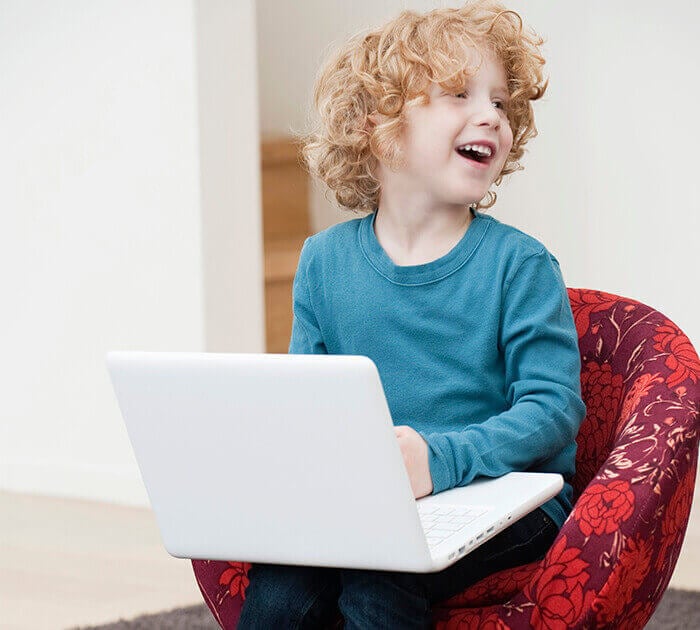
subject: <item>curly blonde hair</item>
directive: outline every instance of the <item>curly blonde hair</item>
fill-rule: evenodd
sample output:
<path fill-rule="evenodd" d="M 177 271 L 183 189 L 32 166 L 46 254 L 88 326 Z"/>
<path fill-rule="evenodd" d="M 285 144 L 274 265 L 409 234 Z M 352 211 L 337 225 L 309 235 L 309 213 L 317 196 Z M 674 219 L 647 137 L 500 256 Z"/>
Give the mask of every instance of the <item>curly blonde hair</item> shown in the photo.
<path fill-rule="evenodd" d="M 521 16 L 493 0 L 476 0 L 461 7 L 436 9 L 423 14 L 407 9 L 382 27 L 354 35 L 322 65 L 316 79 L 313 100 L 320 117 L 307 133 L 297 134 L 308 172 L 325 183 L 343 210 L 372 212 L 379 204 L 380 184 L 374 175 L 380 157 L 393 170 L 403 164 L 399 144 L 405 123 L 405 108 L 428 103 L 431 80 L 445 89 L 461 89 L 474 69 L 469 66 L 469 49 L 494 53 L 504 66 L 510 97 L 506 112 L 513 134 L 513 145 L 495 184 L 499 186 L 504 176 L 524 168 L 518 162 L 529 139 L 537 135 L 531 102 L 542 97 L 549 82 L 542 83 L 542 66 L 546 62 L 537 49 L 546 41 L 531 30 L 524 31 Z M 497 193 L 490 191 L 476 206 L 483 209 L 493 207 Z M 383 122 L 373 125 L 368 117 L 383 114 Z"/>

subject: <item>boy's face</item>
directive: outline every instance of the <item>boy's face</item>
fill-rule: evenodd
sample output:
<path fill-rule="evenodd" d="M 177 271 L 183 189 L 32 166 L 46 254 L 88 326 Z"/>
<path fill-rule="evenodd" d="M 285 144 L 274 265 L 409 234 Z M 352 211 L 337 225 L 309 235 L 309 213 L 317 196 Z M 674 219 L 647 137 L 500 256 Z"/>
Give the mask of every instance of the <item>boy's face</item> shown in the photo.
<path fill-rule="evenodd" d="M 502 169 L 513 143 L 513 136 L 506 113 L 508 95 L 506 77 L 502 64 L 492 53 L 485 51 L 482 63 L 476 75 L 472 76 L 463 90 L 449 92 L 433 82 L 429 90 L 430 102 L 426 105 L 410 108 L 406 112 L 406 123 L 402 143 L 406 165 L 399 173 L 380 167 L 380 180 L 382 191 L 394 196 L 390 191 L 422 200 L 423 205 L 437 209 L 462 209 L 472 202 L 481 200 Z M 456 149 L 466 144 L 484 144 L 485 140 L 494 146 L 492 154 L 482 165 L 461 156 Z M 470 61 L 475 65 L 479 63 L 479 53 L 472 48 Z"/>

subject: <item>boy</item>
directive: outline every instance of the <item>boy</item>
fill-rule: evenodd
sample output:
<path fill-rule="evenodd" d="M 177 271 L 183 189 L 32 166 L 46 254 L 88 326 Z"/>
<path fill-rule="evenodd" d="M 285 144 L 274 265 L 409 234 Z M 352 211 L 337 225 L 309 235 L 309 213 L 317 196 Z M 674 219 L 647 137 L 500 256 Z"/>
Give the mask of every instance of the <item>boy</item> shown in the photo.
<path fill-rule="evenodd" d="M 539 241 L 478 211 L 492 206 L 497 195 L 488 188 L 516 169 L 526 141 L 536 134 L 530 101 L 542 97 L 540 38 L 523 32 L 519 16 L 490 1 L 422 14 L 406 11 L 383 28 L 353 40 L 329 62 L 318 79 L 314 98 L 322 121 L 303 149 L 311 170 L 327 184 L 342 207 L 371 212 L 367 216 L 338 224 L 305 240 L 294 282 L 294 320 L 289 352 L 368 355 L 377 364 L 395 425 L 396 435 L 416 498 L 466 484 L 481 475 L 495 477 L 516 470 L 559 472 L 568 480 L 574 473 L 575 437 L 586 410 L 580 395 L 580 363 L 575 326 L 558 262 Z M 444 571 L 426 574 L 253 564 L 239 628 L 322 627 L 342 614 L 346 628 L 431 628 L 431 605 L 457 594 L 492 572 L 538 560 L 545 554 L 572 507 L 572 488 L 567 483 L 562 493 Z"/>

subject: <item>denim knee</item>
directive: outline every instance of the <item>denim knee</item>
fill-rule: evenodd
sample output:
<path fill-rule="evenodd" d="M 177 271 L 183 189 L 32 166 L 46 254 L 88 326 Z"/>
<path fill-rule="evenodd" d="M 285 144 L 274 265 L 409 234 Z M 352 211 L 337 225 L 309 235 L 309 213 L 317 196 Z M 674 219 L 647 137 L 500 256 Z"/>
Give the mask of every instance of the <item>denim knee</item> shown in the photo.
<path fill-rule="evenodd" d="M 339 600 L 339 608 L 345 620 L 345 628 L 349 630 L 374 628 L 391 629 L 427 629 L 432 627 L 432 614 L 427 592 L 422 583 L 421 578 L 409 573 L 380 571 L 344 570 L 341 574 L 342 591 Z"/>
<path fill-rule="evenodd" d="M 260 565 L 252 565 L 248 575 L 250 580 L 238 625 L 239 630 L 247 629 L 292 628 L 321 627 L 325 619 L 332 619 L 337 610 L 337 597 L 339 593 L 329 573 L 310 567 L 302 567 L 282 565 Z"/>

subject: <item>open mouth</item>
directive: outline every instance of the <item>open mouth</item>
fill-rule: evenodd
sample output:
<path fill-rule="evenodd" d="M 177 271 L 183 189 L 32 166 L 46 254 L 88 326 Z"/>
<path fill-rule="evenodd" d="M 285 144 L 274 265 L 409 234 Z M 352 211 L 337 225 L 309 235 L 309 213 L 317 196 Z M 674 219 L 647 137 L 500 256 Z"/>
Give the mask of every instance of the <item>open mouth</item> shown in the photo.
<path fill-rule="evenodd" d="M 462 157 L 471 162 L 485 166 L 489 164 L 493 156 L 488 156 L 482 155 L 473 149 L 465 150 L 460 149 L 456 149 L 456 152 Z"/>

